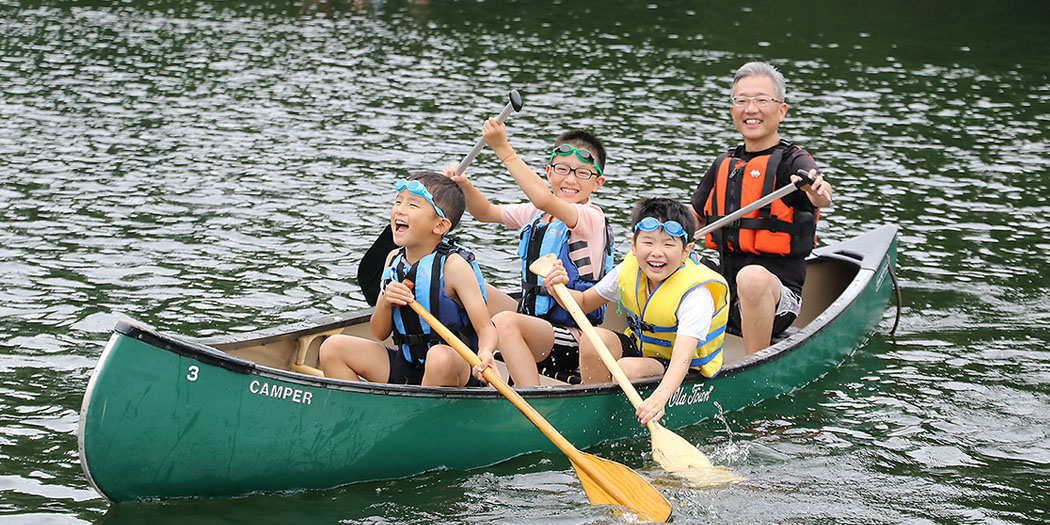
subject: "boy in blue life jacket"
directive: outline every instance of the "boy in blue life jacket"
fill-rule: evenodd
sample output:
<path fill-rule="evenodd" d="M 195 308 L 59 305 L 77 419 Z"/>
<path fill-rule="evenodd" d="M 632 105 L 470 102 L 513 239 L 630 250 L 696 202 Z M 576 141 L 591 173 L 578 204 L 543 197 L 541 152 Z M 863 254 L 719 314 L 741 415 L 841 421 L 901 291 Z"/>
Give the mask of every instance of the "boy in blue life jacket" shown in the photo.
<path fill-rule="evenodd" d="M 611 301 L 618 301 L 626 313 L 628 328 L 622 334 L 598 327 L 599 335 L 628 377 L 635 378 L 664 375 L 658 387 L 636 410 L 638 421 L 643 424 L 663 416 L 666 402 L 679 387 L 688 372 L 697 372 L 706 377 L 714 377 L 721 370 L 723 337 L 728 316 L 729 287 L 723 277 L 700 262 L 692 250 L 691 234 L 695 229 L 695 219 L 686 206 L 673 200 L 664 198 L 647 198 L 638 202 L 632 214 L 633 233 L 630 252 L 625 259 L 593 287 L 583 292 L 568 290 L 585 313 L 600 307 Z M 580 364 L 584 383 L 611 381 L 611 375 L 590 343 L 585 340 L 580 347 Z M 566 282 L 569 276 L 557 261 L 543 282 L 545 286 Z"/>
<path fill-rule="evenodd" d="M 500 335 L 498 345 L 509 372 L 517 387 L 539 385 L 538 369 L 556 373 L 574 373 L 579 366 L 579 344 L 582 334 L 570 315 L 551 297 L 535 275 L 528 271 L 529 264 L 547 253 L 556 253 L 567 269 L 569 288 L 587 290 L 611 269 L 613 264 L 611 235 L 602 209 L 590 201 L 590 195 L 604 184 L 605 150 L 600 140 L 585 131 L 575 130 L 564 133 L 556 139 L 545 169 L 549 185 L 518 156 L 508 142 L 505 125 L 494 118 L 483 123 L 483 137 L 530 201 L 513 205 L 493 205 L 464 175 L 454 175 L 455 164 L 448 166 L 443 173 L 458 183 L 466 195 L 467 209 L 479 221 L 500 223 L 519 232 L 518 254 L 522 261 L 522 298 L 516 311 L 502 311 L 492 317 Z M 492 364 L 492 354 L 483 350 L 478 353 L 482 363 L 475 373 Z M 594 323 L 601 323 L 605 309 L 598 309 L 589 316 Z M 508 297 L 490 298 L 490 305 L 496 301 L 513 303 Z"/>
<path fill-rule="evenodd" d="M 399 247 L 388 255 L 380 297 L 369 322 L 373 336 L 381 342 L 391 335 L 396 347 L 390 348 L 371 340 L 345 335 L 335 335 L 326 339 L 320 348 L 320 360 L 326 377 L 354 380 L 435 386 L 475 386 L 480 383 L 471 373 L 470 365 L 439 337 L 407 304 L 414 299 L 476 351 L 491 353 L 498 339 L 486 305 L 484 280 L 472 253 L 444 236 L 459 223 L 465 206 L 463 193 L 454 182 L 436 172 L 421 172 L 395 184 L 397 195 L 389 216 L 394 242 Z"/>

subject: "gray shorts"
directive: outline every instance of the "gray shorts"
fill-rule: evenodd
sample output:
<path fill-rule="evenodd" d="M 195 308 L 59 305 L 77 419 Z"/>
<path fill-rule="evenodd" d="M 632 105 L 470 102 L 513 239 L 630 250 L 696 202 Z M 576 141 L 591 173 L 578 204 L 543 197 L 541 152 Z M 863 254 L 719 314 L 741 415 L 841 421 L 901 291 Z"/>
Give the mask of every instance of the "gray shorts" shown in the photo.
<path fill-rule="evenodd" d="M 778 280 L 781 290 L 781 297 L 776 307 L 772 332 L 771 336 L 776 336 L 791 326 L 801 310 L 802 297 Z M 740 326 L 740 307 L 738 298 L 734 296 L 727 324 L 727 332 L 736 335 L 741 335 Z"/>

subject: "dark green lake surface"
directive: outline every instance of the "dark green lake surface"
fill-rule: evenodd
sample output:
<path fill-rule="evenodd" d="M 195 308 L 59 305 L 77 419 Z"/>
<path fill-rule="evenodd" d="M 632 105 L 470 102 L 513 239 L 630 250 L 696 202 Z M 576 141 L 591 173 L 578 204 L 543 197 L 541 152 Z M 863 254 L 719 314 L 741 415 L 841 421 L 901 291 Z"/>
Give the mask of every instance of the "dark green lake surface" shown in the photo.
<path fill-rule="evenodd" d="M 617 521 L 608 509 L 590 507 L 563 456 L 535 454 L 475 472 L 444 472 L 301 494 L 111 506 L 89 487 L 76 455 L 78 410 L 88 377 L 118 316 L 132 316 L 166 331 L 195 337 L 247 331 L 364 306 L 354 275 L 359 258 L 386 221 L 395 179 L 461 159 L 478 136 L 481 120 L 499 111 L 510 88 L 521 91 L 527 107 L 509 120 L 511 144 L 537 169 L 553 136 L 570 127 L 588 128 L 607 141 L 609 182 L 596 195 L 623 240 L 630 204 L 640 196 L 667 195 L 684 201 L 714 156 L 740 139 L 729 119 L 727 99 L 732 72 L 745 61 L 764 58 L 787 75 L 789 112 L 781 134 L 809 149 L 835 188 L 835 203 L 822 213 L 821 241 L 841 240 L 881 223 L 899 224 L 903 315 L 895 336 L 891 309 L 877 334 L 837 370 L 791 395 L 680 431 L 716 461 L 751 479 L 746 484 L 697 492 L 663 475 L 647 454 L 648 438 L 607 444 L 591 451 L 649 475 L 674 504 L 676 523 L 1042 523 L 1050 521 L 1050 296 L 1046 282 L 1050 267 L 1050 103 L 1050 5 L 1043 2 L 643 2 L 263 2 L 0 1 L 0 523 L 489 523 L 601 523 Z M 508 290 L 517 286 L 513 233 L 467 218 L 461 236 L 478 251 L 489 280 Z M 484 151 L 469 171 L 478 185 L 498 203 L 523 199 L 490 151 Z"/>

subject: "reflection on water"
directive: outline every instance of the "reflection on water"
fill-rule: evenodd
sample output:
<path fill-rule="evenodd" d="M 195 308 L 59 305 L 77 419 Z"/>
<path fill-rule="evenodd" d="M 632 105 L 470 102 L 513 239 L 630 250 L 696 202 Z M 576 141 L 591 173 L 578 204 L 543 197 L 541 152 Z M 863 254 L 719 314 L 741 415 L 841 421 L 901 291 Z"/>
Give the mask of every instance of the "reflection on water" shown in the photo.
<path fill-rule="evenodd" d="M 784 135 L 809 149 L 835 186 L 835 204 L 822 216 L 821 240 L 839 240 L 886 221 L 901 225 L 901 270 L 905 302 L 901 326 L 893 339 L 876 336 L 830 376 L 791 395 L 680 433 L 751 482 L 697 493 L 655 472 L 643 440 L 600 446 L 596 452 L 652 477 L 675 503 L 677 521 L 1037 522 L 1048 520 L 1043 502 L 1048 480 L 1050 295 L 1041 277 L 1050 271 L 1048 229 L 1050 94 L 1042 21 L 1050 15 L 1042 2 L 1010 7 L 970 1 L 955 8 L 902 2 L 847 8 L 831 3 L 693 6 L 628 3 L 613 8 L 587 0 L 549 8 L 488 2 L 172 2 L 97 4 L 81 2 L 0 0 L 4 32 L 0 67 L 0 355 L 0 521 L 182 521 L 222 515 L 233 521 L 484 522 L 520 516 L 519 521 L 606 522 L 608 510 L 589 508 L 562 458 L 532 455 L 479 472 L 448 472 L 319 492 L 214 502 L 174 502 L 111 508 L 90 489 L 79 467 L 75 434 L 80 397 L 116 315 L 131 315 L 165 330 L 196 336 L 251 330 L 364 306 L 354 276 L 357 261 L 384 225 L 392 183 L 409 171 L 439 168 L 462 157 L 478 137 L 481 120 L 499 110 L 509 88 L 522 91 L 526 109 L 509 120 L 512 145 L 536 168 L 553 136 L 574 125 L 594 130 L 609 146 L 609 183 L 595 195 L 623 238 L 630 203 L 642 195 L 666 194 L 684 200 L 714 155 L 737 141 L 725 103 L 731 71 L 754 56 L 773 60 L 790 79 Z M 505 289 L 516 286 L 514 248 L 506 230 L 467 219 L 461 237 L 477 248 L 488 278 Z M 483 151 L 468 173 L 498 203 L 521 200 L 492 155 Z"/>

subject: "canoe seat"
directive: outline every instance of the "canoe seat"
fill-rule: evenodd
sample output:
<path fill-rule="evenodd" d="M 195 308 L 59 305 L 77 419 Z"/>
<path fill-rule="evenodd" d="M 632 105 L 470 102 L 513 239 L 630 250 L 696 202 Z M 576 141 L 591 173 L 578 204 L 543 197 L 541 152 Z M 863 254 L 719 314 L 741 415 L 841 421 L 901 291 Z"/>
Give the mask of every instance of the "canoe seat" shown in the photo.
<path fill-rule="evenodd" d="M 298 349 L 295 361 L 290 367 L 291 371 L 298 373 L 320 377 L 325 377 L 323 371 L 315 367 L 305 364 L 306 357 L 314 342 L 319 339 L 323 340 L 329 336 L 342 333 L 342 328 L 324 332 L 305 335 L 297 339 L 297 343 Z"/>
<path fill-rule="evenodd" d="M 549 369 L 545 367 L 539 371 L 540 375 L 553 378 L 559 381 L 573 385 L 578 385 L 582 381 L 580 373 L 576 371 L 569 372 Z"/>
<path fill-rule="evenodd" d="M 550 371 L 550 374 L 546 368 L 539 370 L 539 381 L 541 386 L 563 386 L 566 384 L 576 385 L 581 383 L 581 378 L 578 372 L 569 373 Z M 502 375 L 507 381 L 509 385 L 513 386 L 513 381 L 504 363 L 502 354 L 497 350 L 494 356 L 497 367 Z"/>

